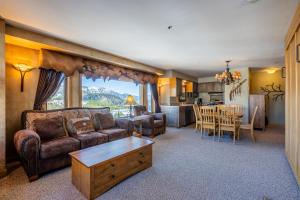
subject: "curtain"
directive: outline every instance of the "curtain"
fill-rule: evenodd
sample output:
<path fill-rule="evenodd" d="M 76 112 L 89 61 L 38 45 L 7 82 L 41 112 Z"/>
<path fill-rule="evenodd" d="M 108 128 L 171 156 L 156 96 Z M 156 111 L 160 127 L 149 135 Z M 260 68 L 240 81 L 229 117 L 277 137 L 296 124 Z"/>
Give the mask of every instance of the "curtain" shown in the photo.
<path fill-rule="evenodd" d="M 101 61 L 97 61 L 91 60 L 78 56 L 71 55 L 59 52 L 43 49 L 42 48 L 41 55 L 41 63 L 40 63 L 43 68 L 51 69 L 55 69 L 57 71 L 62 71 L 67 77 L 73 75 L 76 70 L 83 74 L 88 78 L 95 80 L 99 78 L 108 79 L 108 80 L 113 79 L 113 80 L 126 79 L 132 80 L 134 83 L 139 84 L 153 83 L 157 82 L 158 76 L 154 74 L 147 72 L 131 69 L 113 64 L 109 64 Z"/>
<path fill-rule="evenodd" d="M 34 110 L 42 110 L 42 108 L 43 104 L 47 102 L 57 91 L 61 84 L 64 79 L 64 76 L 62 72 L 59 72 L 52 69 L 48 69 L 40 68 L 40 72 L 38 84 L 36 94 L 34 105 Z"/>
<path fill-rule="evenodd" d="M 158 96 L 157 83 L 152 83 L 151 85 L 150 83 L 152 95 L 154 100 L 155 106 L 155 113 L 160 113 L 161 111 L 161 109 L 159 103 Z"/>

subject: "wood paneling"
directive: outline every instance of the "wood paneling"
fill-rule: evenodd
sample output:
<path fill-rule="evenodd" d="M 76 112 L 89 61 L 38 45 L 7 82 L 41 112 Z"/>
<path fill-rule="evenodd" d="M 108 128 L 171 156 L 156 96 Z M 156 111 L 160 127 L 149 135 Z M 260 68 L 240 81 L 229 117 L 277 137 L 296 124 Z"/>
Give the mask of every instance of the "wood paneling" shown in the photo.
<path fill-rule="evenodd" d="M 286 91 L 285 102 L 286 116 L 285 151 L 290 164 L 299 185 L 300 185 L 300 127 L 299 123 L 300 117 L 300 63 L 296 62 L 296 45 L 300 43 L 300 5 L 299 3 L 297 11 L 293 19 L 285 40 L 286 44 L 285 56 L 286 74 Z"/>
<path fill-rule="evenodd" d="M 119 140 L 78 151 L 70 154 L 72 157 L 72 182 L 78 190 L 82 192 L 88 199 L 93 199 L 102 194 L 106 191 L 126 178 L 136 173 L 152 166 L 152 141 L 133 137 L 123 139 Z"/>

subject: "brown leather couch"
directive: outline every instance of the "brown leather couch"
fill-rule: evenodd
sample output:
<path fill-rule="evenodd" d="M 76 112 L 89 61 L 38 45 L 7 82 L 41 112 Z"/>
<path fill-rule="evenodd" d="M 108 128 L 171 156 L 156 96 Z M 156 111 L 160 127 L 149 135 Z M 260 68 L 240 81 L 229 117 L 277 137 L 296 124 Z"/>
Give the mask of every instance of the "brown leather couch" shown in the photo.
<path fill-rule="evenodd" d="M 22 119 L 23 129 L 15 133 L 14 140 L 15 146 L 30 181 L 37 179 L 39 175 L 43 174 L 50 171 L 70 165 L 71 161 L 68 153 L 74 151 L 100 144 L 127 137 L 132 135 L 133 130 L 133 126 L 132 122 L 126 119 L 113 119 L 112 115 L 109 108 L 69 108 L 64 109 L 45 111 L 37 111 L 31 110 L 22 112 Z"/>
<path fill-rule="evenodd" d="M 136 118 L 138 118 L 142 119 L 142 135 L 150 137 L 154 137 L 160 134 L 164 134 L 166 130 L 166 114 L 162 113 L 153 113 L 147 112 L 146 107 L 147 106 L 140 105 L 136 105 L 138 106 L 134 106 L 134 113 Z"/>

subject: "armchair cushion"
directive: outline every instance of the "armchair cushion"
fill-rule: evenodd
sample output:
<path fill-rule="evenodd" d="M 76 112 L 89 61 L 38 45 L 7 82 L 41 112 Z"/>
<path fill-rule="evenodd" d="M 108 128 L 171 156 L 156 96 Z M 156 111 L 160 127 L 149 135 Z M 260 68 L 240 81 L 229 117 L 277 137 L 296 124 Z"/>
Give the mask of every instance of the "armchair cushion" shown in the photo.
<path fill-rule="evenodd" d="M 148 128 L 152 129 L 154 126 L 154 117 L 151 115 L 140 115 L 142 116 L 138 116 L 134 118 L 142 120 L 142 127 L 144 128 Z"/>
<path fill-rule="evenodd" d="M 70 134 L 74 136 L 76 135 L 83 134 L 84 134 L 95 131 L 92 120 L 88 117 L 84 117 L 82 118 L 77 118 L 71 119 L 67 121 L 67 129 Z"/>
<path fill-rule="evenodd" d="M 114 128 L 116 126 L 115 121 L 112 114 L 110 113 L 97 113 L 94 115 L 95 119 L 95 123 L 97 124 L 98 130 L 101 129 L 107 129 Z"/>
<path fill-rule="evenodd" d="M 56 156 L 68 154 L 70 152 L 75 151 L 80 149 L 80 144 L 79 140 L 76 139 L 71 137 L 63 137 L 65 138 L 61 138 L 46 142 L 41 144 L 40 156 L 42 160 L 43 159 L 51 158 Z"/>
<path fill-rule="evenodd" d="M 165 126 L 164 125 L 164 121 L 162 120 L 154 120 L 154 128 L 157 128 Z"/>
<path fill-rule="evenodd" d="M 63 137 L 67 135 L 65 131 L 63 117 L 61 116 L 55 116 L 55 117 L 43 119 L 44 118 L 38 118 L 32 121 L 33 125 L 33 126 L 37 134 L 39 135 L 42 142 L 47 141 L 58 138 Z"/>
<path fill-rule="evenodd" d="M 101 133 L 106 134 L 108 135 L 108 139 L 109 141 L 113 141 L 119 139 L 124 138 L 128 136 L 127 131 L 126 129 L 114 128 L 110 129 L 101 130 Z"/>
<path fill-rule="evenodd" d="M 89 133 L 77 135 L 74 137 L 80 141 L 81 149 L 89 147 L 100 144 L 107 142 L 108 142 L 108 135 L 97 132 L 91 132 Z"/>

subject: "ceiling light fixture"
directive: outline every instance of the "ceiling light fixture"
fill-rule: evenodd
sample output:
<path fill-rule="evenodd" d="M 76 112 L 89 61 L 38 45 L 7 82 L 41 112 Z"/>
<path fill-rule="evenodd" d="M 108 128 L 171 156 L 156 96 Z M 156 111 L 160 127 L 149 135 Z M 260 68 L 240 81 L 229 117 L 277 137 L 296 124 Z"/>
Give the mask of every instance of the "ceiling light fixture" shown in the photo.
<path fill-rule="evenodd" d="M 216 74 L 215 77 L 217 80 L 226 85 L 234 84 L 235 83 L 240 81 L 241 77 L 241 73 L 239 71 L 235 71 L 232 73 L 231 74 L 229 67 L 229 63 L 232 61 L 228 60 L 225 62 L 227 63 L 226 68 L 224 72 L 220 74 Z"/>
<path fill-rule="evenodd" d="M 169 25 L 168 28 L 170 30 L 174 27 L 171 25 Z"/>
<path fill-rule="evenodd" d="M 245 0 L 249 3 L 254 3 L 258 1 L 259 0 Z"/>

